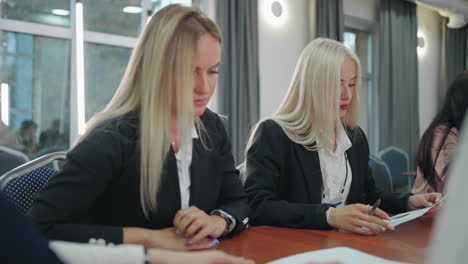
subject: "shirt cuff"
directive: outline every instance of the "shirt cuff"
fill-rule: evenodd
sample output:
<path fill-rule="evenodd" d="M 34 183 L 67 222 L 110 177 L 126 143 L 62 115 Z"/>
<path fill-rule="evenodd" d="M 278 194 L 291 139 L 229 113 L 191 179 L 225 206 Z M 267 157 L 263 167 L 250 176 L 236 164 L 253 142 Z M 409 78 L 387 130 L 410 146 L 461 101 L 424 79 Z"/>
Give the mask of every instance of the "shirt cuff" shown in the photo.
<path fill-rule="evenodd" d="M 140 245 L 130 245 L 124 244 L 116 246 L 109 246 L 97 244 L 88 244 L 59 241 L 49 241 L 49 247 L 64 263 L 76 263 L 99 264 L 107 263 L 120 264 L 140 263 L 144 263 L 145 259 L 144 248 Z"/>
<path fill-rule="evenodd" d="M 326 218 L 328 225 L 330 223 L 329 220 L 329 219 L 331 212 L 332 207 L 330 207 L 326 212 Z"/>

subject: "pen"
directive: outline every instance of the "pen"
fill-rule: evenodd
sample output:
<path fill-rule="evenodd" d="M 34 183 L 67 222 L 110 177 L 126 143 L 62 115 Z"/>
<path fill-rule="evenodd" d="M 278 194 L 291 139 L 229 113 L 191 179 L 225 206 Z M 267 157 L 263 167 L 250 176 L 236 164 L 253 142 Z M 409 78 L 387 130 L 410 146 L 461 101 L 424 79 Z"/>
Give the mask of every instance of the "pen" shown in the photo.
<path fill-rule="evenodd" d="M 368 215 L 373 215 L 374 212 L 376 208 L 380 205 L 381 199 L 379 199 L 381 198 L 377 199 L 375 203 L 373 204 L 372 208 L 368 211 Z"/>

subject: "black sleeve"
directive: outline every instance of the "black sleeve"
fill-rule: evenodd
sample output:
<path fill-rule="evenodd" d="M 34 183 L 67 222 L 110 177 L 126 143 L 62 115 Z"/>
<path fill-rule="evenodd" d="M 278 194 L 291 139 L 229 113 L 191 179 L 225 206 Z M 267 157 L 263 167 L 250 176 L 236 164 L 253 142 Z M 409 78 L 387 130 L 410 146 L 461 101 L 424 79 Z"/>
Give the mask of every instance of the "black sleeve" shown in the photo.
<path fill-rule="evenodd" d="M 44 237 L 40 236 L 38 232 L 34 230 L 31 222 L 19 214 L 19 212 L 0 195 L 0 210 L 1 214 L 0 219 L 0 225 L 2 228 L 2 232 L 0 240 L 1 254 L 2 263 L 53 263 L 51 264 L 62 263 L 53 252 L 49 249 L 48 242 Z"/>
<path fill-rule="evenodd" d="M 369 147 L 368 142 L 364 133 L 361 128 L 357 127 L 356 136 L 364 141 L 365 151 L 365 155 L 367 163 L 367 167 L 365 179 L 367 203 L 372 204 L 379 198 L 383 199 L 380 208 L 385 211 L 391 213 L 399 213 L 407 211 L 408 198 L 411 194 L 390 193 L 386 193 L 375 185 L 375 181 L 372 175 L 371 170 L 369 166 Z"/>
<path fill-rule="evenodd" d="M 89 238 L 102 238 L 107 242 L 122 243 L 124 230 L 120 227 L 92 225 L 89 212 L 99 196 L 104 192 L 113 178 L 120 173 L 123 161 L 124 151 L 123 144 L 124 140 L 122 135 L 114 131 L 105 129 L 96 129 L 68 153 L 66 162 L 62 171 L 52 178 L 48 184 L 39 192 L 31 209 L 30 213 L 34 220 L 45 235 L 51 239 L 63 240 L 79 242 L 88 242 Z"/>
<path fill-rule="evenodd" d="M 224 127 L 219 117 L 216 115 L 215 119 L 217 134 L 219 135 L 220 143 L 220 163 L 222 167 L 222 184 L 218 204 L 219 208 L 228 213 L 236 219 L 236 228 L 228 235 L 233 235 L 243 231 L 245 228 L 244 220 L 249 216 L 250 210 L 248 205 L 247 196 L 244 190 L 240 179 L 239 172 L 236 168 L 234 162 L 231 145 Z"/>
<path fill-rule="evenodd" d="M 245 186 L 249 199 L 249 204 L 252 209 L 251 222 L 254 225 L 269 225 L 296 228 L 319 229 L 331 229 L 326 220 L 326 212 L 330 207 L 330 205 L 318 203 L 314 204 L 290 202 L 280 197 L 281 184 L 287 184 L 289 176 L 285 168 L 285 163 L 293 151 L 292 141 L 290 141 L 279 126 L 273 120 L 268 120 L 261 123 L 256 132 L 253 142 L 249 148 L 247 154 L 246 170 L 247 176 Z"/>

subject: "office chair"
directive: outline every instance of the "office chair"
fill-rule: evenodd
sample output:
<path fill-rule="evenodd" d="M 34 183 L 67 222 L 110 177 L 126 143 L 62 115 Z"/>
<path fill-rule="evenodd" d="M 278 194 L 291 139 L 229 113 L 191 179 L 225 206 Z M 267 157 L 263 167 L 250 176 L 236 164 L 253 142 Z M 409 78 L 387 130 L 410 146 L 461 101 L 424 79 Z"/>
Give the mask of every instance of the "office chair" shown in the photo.
<path fill-rule="evenodd" d="M 401 174 L 404 172 L 408 172 L 409 168 L 409 157 L 407 153 L 403 150 L 395 146 L 389 146 L 379 152 L 379 156 L 388 166 L 390 170 L 392 178 L 393 185 L 393 189 L 397 192 L 403 192 L 405 193 L 410 191 L 410 183 L 409 176 Z"/>
<path fill-rule="evenodd" d="M 36 193 L 43 187 L 45 186 L 50 179 L 52 177 L 57 173 L 60 168 L 59 160 L 60 161 L 66 160 L 66 152 L 56 152 L 54 153 L 48 154 L 22 165 L 4 174 L 0 179 L 0 191 L 6 198 L 8 200 L 15 205 L 22 214 L 27 214 L 35 198 Z M 46 167 L 48 165 L 52 165 L 52 168 Z"/>
<path fill-rule="evenodd" d="M 371 173 L 375 181 L 375 185 L 379 188 L 383 190 L 387 193 L 389 193 L 393 192 L 393 187 L 391 175 L 390 170 L 387 165 L 384 161 L 376 157 L 371 155 L 368 164 L 369 162 L 369 167 L 371 171 Z"/>

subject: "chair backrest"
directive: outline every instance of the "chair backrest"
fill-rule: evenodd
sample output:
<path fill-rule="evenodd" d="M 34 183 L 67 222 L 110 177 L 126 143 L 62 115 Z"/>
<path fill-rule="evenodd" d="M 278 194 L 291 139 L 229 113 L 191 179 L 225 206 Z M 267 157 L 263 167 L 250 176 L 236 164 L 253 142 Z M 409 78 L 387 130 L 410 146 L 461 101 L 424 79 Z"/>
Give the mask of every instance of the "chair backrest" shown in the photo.
<path fill-rule="evenodd" d="M 410 183 L 408 175 L 402 175 L 403 172 L 407 172 L 409 169 L 409 157 L 407 153 L 403 150 L 394 146 L 390 146 L 379 152 L 379 156 L 388 166 L 390 170 L 392 178 L 394 190 L 398 191 L 407 192 L 409 189 L 409 185 Z"/>
<path fill-rule="evenodd" d="M 386 163 L 382 160 L 374 156 L 370 156 L 369 162 L 369 166 L 371 170 L 371 173 L 374 178 L 376 186 L 381 189 L 388 193 L 394 192 L 393 191 L 393 187 L 391 175 L 390 171 Z"/>
<path fill-rule="evenodd" d="M 4 174 L 0 179 L 0 192 L 11 202 L 16 205 L 20 212 L 26 215 L 35 198 L 36 192 L 46 185 L 50 178 L 55 175 L 58 171 L 55 163 L 60 160 L 65 160 L 66 156 L 66 152 L 57 152 L 42 156 Z M 46 166 L 52 164 L 54 168 L 44 167 Z"/>
<path fill-rule="evenodd" d="M 29 158 L 23 153 L 13 149 L 4 146 L 0 146 L 0 176 L 9 171 L 29 161 Z"/>

